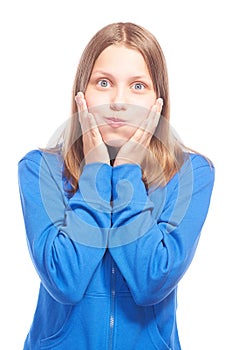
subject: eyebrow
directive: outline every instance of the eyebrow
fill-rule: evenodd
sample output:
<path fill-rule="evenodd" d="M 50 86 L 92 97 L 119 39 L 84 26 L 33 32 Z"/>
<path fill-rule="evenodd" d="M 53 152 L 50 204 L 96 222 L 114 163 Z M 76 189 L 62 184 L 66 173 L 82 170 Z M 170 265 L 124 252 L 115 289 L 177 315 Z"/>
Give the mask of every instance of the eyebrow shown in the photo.
<path fill-rule="evenodd" d="M 98 71 L 93 71 L 91 75 L 94 75 L 107 76 L 114 79 L 115 78 L 111 73 L 100 70 L 96 70 Z M 134 75 L 136 76 L 131 76 L 130 79 L 135 80 L 144 80 L 148 81 L 148 77 L 144 75 Z"/>

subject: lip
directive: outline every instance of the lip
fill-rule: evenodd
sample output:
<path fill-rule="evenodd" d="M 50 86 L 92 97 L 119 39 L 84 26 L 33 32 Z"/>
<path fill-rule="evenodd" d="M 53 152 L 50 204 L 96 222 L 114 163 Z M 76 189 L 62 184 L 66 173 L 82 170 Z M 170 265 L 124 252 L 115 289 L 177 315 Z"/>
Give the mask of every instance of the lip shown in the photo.
<path fill-rule="evenodd" d="M 123 120 L 118 118 L 110 117 L 109 118 L 105 118 L 107 124 L 114 128 L 118 128 L 125 125 L 127 123 Z"/>

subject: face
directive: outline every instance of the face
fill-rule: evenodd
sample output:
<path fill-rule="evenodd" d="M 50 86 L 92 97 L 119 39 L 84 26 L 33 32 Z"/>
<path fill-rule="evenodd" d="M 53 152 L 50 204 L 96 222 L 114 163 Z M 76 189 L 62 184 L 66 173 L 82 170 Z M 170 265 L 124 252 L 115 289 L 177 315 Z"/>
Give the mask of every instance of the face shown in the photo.
<path fill-rule="evenodd" d="M 140 124 L 148 115 L 150 109 L 155 102 L 157 97 L 153 87 L 153 83 L 143 57 L 139 51 L 122 46 L 111 45 L 103 51 L 95 62 L 91 76 L 85 94 L 88 109 L 95 117 L 104 142 L 109 145 L 119 147 L 127 141 L 128 141 Z"/>

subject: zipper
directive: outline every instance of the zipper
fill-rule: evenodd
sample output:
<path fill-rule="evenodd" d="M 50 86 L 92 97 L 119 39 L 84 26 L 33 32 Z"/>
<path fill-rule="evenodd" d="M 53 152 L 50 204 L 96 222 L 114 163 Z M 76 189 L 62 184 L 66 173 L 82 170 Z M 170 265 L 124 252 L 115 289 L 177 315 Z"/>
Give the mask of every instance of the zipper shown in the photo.
<path fill-rule="evenodd" d="M 109 345 L 108 350 L 112 350 L 113 348 L 113 337 L 114 333 L 115 317 L 115 298 L 116 290 L 115 271 L 115 265 L 114 261 L 112 261 L 111 272 L 110 291 L 110 309 L 109 328 Z"/>

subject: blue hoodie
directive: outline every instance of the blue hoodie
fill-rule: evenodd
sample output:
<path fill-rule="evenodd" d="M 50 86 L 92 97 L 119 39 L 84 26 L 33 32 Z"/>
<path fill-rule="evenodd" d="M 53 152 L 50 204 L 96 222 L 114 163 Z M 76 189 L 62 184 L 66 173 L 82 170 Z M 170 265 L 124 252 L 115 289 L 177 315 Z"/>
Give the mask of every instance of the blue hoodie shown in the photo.
<path fill-rule="evenodd" d="M 19 163 L 19 187 L 29 250 L 33 263 L 41 281 L 37 305 L 31 327 L 24 344 L 24 350 L 49 350 L 153 350 L 181 350 L 176 321 L 176 303 L 177 285 L 192 261 L 208 210 L 214 182 L 214 168 L 201 155 L 189 154 L 181 169 L 168 183 L 165 187 L 153 187 L 147 190 L 143 182 L 141 169 L 138 165 L 127 164 L 114 167 L 101 163 L 88 164 L 84 168 L 79 181 L 79 189 L 73 196 L 69 196 L 68 185 L 63 175 L 63 163 L 60 156 L 35 150 L 28 153 Z"/>

